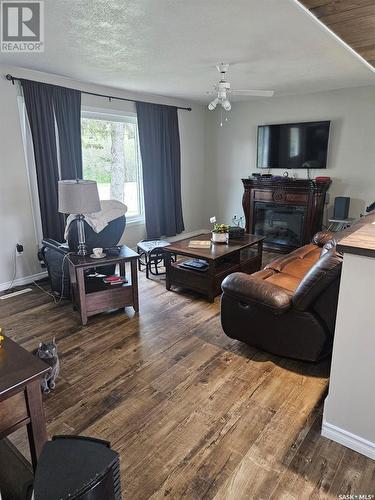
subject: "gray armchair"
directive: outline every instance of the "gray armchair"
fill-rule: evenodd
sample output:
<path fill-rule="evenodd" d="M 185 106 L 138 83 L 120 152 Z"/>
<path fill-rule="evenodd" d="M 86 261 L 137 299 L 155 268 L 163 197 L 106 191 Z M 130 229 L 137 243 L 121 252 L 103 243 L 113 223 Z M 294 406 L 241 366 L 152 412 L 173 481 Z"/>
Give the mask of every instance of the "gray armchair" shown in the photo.
<path fill-rule="evenodd" d="M 68 262 L 65 256 L 70 252 L 74 252 L 77 250 L 78 242 L 77 223 L 74 221 L 70 223 L 67 236 L 67 242 L 60 242 L 47 238 L 43 240 L 39 258 L 43 260 L 47 269 L 51 285 L 52 292 L 59 297 L 70 298 L 70 283 Z M 101 232 L 97 233 L 85 222 L 86 245 L 90 253 L 94 247 L 109 248 L 113 248 L 118 244 L 124 232 L 126 225 L 126 217 L 123 215 L 109 222 L 108 224 Z M 114 274 L 114 266 L 110 266 L 107 268 L 101 268 L 101 272 L 108 274 Z"/>

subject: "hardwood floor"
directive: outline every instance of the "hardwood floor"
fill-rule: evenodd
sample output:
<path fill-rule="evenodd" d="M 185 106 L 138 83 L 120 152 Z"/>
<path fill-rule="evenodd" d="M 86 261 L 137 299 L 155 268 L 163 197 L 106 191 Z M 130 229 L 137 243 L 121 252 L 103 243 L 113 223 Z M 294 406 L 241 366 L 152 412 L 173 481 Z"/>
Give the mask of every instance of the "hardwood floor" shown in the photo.
<path fill-rule="evenodd" d="M 375 462 L 320 436 L 322 402 L 327 390 L 328 362 L 312 365 L 274 357 L 227 338 L 220 328 L 219 298 L 212 304 L 191 293 L 166 292 L 163 281 L 147 281 L 141 272 L 140 283 L 140 315 L 129 312 L 129 317 L 121 312 L 100 315 L 90 319 L 86 328 L 80 325 L 79 316 L 66 301 L 57 305 L 39 290 L 0 302 L 0 323 L 6 334 L 31 351 L 39 341 L 56 337 L 61 359 L 61 374 L 55 391 L 44 399 L 49 434 L 82 434 L 108 439 L 121 456 L 123 498 L 131 499 L 161 498 L 272 499 L 338 498 L 339 494 L 375 494 Z M 17 432 L 13 441 L 25 452 L 25 434 Z"/>

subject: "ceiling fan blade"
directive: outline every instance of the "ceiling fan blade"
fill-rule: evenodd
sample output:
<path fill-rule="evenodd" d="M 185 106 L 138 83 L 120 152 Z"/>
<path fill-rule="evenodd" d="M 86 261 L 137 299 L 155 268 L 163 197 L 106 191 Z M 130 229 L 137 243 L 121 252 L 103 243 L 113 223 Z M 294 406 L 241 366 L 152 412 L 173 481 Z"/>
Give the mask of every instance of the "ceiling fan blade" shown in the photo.
<path fill-rule="evenodd" d="M 239 94 L 251 96 L 266 97 L 271 97 L 274 95 L 274 91 L 270 90 L 236 90 L 238 89 L 230 91 L 233 94 Z"/>

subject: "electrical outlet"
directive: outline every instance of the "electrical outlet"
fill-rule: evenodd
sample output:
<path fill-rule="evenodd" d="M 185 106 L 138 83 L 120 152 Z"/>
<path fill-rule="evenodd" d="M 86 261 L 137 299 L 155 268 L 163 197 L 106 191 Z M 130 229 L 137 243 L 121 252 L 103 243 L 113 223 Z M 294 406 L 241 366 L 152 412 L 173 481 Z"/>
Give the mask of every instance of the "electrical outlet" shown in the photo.
<path fill-rule="evenodd" d="M 243 227 L 244 225 L 244 216 L 241 216 L 237 214 L 234 214 L 233 218 L 232 216 L 232 221 L 234 224 L 235 225 L 239 227 Z"/>

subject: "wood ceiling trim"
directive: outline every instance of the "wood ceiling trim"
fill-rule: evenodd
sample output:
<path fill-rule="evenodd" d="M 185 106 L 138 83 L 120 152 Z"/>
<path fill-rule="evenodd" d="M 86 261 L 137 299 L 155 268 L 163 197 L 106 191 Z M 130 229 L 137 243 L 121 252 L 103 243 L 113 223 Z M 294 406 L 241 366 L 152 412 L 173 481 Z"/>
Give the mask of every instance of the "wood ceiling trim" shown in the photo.
<path fill-rule="evenodd" d="M 333 26 L 345 22 L 356 22 L 368 19 L 375 16 L 375 4 L 372 5 L 361 7 L 357 9 L 351 9 L 349 10 L 318 17 L 325 24 L 329 26 Z"/>
<path fill-rule="evenodd" d="M 374 0 L 301 0 L 301 4 L 302 3 L 318 17 L 327 15 L 335 13 L 338 13 L 363 7 L 373 5 Z"/>
<path fill-rule="evenodd" d="M 311 13 L 330 29 L 375 68 L 375 0 L 299 0 L 302 5 L 309 9 Z"/>

